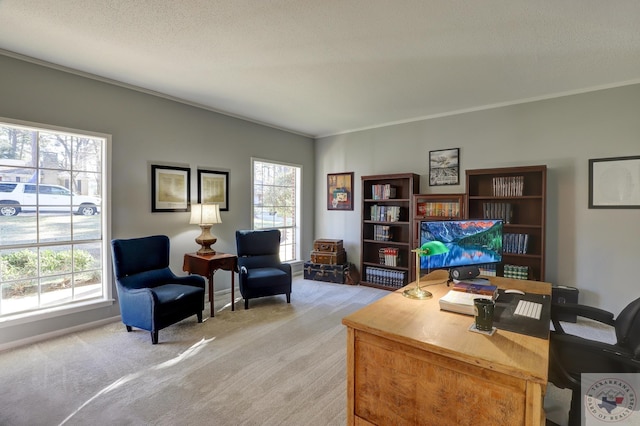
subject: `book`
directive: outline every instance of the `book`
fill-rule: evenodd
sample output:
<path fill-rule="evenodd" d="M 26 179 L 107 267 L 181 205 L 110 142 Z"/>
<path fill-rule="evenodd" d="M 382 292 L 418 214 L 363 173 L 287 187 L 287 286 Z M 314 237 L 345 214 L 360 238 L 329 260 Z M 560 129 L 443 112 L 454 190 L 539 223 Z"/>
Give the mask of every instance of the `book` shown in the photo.
<path fill-rule="evenodd" d="M 497 296 L 498 290 L 497 286 L 488 284 L 481 284 L 466 282 L 464 281 L 454 282 L 451 290 L 457 291 L 476 294 L 491 296 L 495 299 Z"/>
<path fill-rule="evenodd" d="M 446 295 L 440 298 L 439 303 L 440 309 L 468 315 L 475 315 L 474 299 L 481 298 L 492 300 L 493 296 L 463 292 L 462 291 L 450 290 Z"/>

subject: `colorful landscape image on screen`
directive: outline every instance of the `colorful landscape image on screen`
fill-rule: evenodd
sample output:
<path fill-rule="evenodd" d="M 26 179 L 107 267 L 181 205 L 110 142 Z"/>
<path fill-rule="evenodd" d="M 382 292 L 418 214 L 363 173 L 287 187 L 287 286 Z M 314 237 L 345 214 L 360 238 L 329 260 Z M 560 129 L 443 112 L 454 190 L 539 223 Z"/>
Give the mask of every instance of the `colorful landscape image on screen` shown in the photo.
<path fill-rule="evenodd" d="M 447 247 L 448 252 L 430 256 L 423 256 L 420 261 L 421 269 L 428 270 L 465 266 L 498 263 L 502 261 L 503 220 L 473 219 L 471 220 L 427 221 L 420 222 L 420 245 L 433 240 L 441 242 Z"/>

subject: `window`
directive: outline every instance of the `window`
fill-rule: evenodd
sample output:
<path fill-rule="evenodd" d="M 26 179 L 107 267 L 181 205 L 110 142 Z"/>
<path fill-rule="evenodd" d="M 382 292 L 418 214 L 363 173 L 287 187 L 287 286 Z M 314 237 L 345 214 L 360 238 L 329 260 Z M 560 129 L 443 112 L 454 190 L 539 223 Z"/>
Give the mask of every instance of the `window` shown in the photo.
<path fill-rule="evenodd" d="M 108 137 L 101 135 L 82 134 L 0 121 L 0 320 L 12 319 L 16 316 L 34 316 L 45 311 L 60 311 L 90 302 L 101 302 L 111 298 L 105 249 L 108 240 L 105 214 L 106 160 Z"/>
<path fill-rule="evenodd" d="M 263 160 L 253 159 L 253 188 L 252 217 L 253 229 L 279 229 L 281 233 L 280 257 L 282 261 L 292 261 L 300 259 L 299 245 L 300 225 L 300 217 L 301 167 L 299 166 L 270 162 Z"/>

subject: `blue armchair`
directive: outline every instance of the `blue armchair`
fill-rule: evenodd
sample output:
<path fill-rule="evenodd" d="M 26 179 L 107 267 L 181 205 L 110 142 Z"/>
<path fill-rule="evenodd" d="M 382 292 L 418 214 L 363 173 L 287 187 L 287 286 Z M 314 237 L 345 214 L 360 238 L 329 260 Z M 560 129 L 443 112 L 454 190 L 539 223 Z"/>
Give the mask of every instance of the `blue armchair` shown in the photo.
<path fill-rule="evenodd" d="M 198 323 L 202 323 L 202 312 L 204 308 L 205 279 L 195 275 L 178 277 L 169 268 L 170 243 L 168 236 L 157 235 L 148 237 L 129 239 L 115 239 L 111 242 L 113 265 L 122 320 L 128 332 L 134 327 L 149 331 L 153 344 L 157 344 L 159 330 L 193 315 L 197 316 Z"/>
<path fill-rule="evenodd" d="M 290 296 L 292 288 L 292 281 L 291 266 L 285 263 L 281 263 L 279 254 L 280 246 L 280 230 L 238 230 L 236 235 L 239 275 L 239 288 L 245 303 L 245 309 L 249 308 L 249 299 L 282 294 L 286 295 L 287 303 L 290 303 Z"/>

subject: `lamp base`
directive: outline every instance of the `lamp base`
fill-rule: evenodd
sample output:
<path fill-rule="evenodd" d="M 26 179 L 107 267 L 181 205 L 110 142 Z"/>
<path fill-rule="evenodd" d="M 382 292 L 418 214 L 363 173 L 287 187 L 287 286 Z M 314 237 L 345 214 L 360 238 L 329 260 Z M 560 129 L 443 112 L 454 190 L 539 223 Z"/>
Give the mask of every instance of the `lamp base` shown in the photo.
<path fill-rule="evenodd" d="M 419 287 L 412 287 L 414 288 L 404 290 L 403 293 L 404 296 L 412 299 L 416 299 L 421 300 L 429 299 L 434 296 L 428 291 L 424 290 Z"/>
<path fill-rule="evenodd" d="M 205 224 L 200 225 L 202 232 L 195 240 L 201 247 L 197 252 L 198 255 L 211 255 L 216 254 L 216 251 L 210 247 L 217 241 L 217 238 L 210 233 L 211 225 Z"/>

